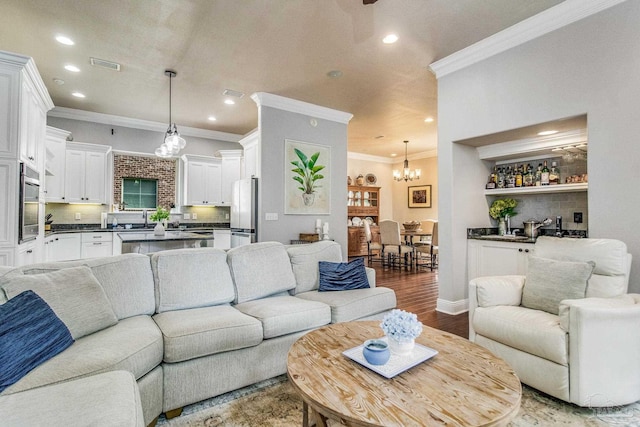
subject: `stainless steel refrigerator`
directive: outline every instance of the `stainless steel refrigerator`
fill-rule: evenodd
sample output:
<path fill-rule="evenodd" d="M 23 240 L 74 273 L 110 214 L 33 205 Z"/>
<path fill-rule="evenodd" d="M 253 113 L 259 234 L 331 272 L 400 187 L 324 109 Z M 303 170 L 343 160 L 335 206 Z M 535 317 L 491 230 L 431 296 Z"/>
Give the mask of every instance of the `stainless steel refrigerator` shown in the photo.
<path fill-rule="evenodd" d="M 232 199 L 230 220 L 231 234 L 231 248 L 257 242 L 258 205 L 258 178 L 244 178 L 233 183 L 233 195 Z"/>

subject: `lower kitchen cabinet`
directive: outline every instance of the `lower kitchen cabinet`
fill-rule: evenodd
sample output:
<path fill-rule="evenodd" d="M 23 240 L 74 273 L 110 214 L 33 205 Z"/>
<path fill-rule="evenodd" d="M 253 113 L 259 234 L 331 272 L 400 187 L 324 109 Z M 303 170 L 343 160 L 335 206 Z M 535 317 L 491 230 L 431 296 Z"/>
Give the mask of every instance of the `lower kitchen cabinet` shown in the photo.
<path fill-rule="evenodd" d="M 526 275 L 529 255 L 533 254 L 534 249 L 534 245 L 530 243 L 522 243 L 493 241 L 469 239 L 467 252 L 468 278 L 470 280 L 477 277 L 503 275 Z"/>
<path fill-rule="evenodd" d="M 19 245 L 16 254 L 16 266 L 22 266 L 30 264 L 39 263 L 42 259 L 42 254 L 40 250 L 41 244 L 41 240 L 38 246 L 38 239 Z"/>
<path fill-rule="evenodd" d="M 112 232 L 91 232 L 87 233 L 82 233 L 81 259 L 90 258 L 111 256 L 113 252 L 113 244 L 112 240 L 113 234 Z"/>
<path fill-rule="evenodd" d="M 357 256 L 367 256 L 368 249 L 364 227 L 352 227 L 348 227 L 348 257 Z M 372 240 L 379 243 L 380 241 L 380 234 L 378 226 L 371 226 Z"/>
<path fill-rule="evenodd" d="M 45 258 L 47 262 L 63 261 L 80 259 L 81 255 L 81 237 L 80 233 L 62 233 L 49 236 L 45 239 Z"/>
<path fill-rule="evenodd" d="M 215 248 L 226 250 L 231 248 L 231 230 L 213 230 L 214 237 L 213 244 Z"/>

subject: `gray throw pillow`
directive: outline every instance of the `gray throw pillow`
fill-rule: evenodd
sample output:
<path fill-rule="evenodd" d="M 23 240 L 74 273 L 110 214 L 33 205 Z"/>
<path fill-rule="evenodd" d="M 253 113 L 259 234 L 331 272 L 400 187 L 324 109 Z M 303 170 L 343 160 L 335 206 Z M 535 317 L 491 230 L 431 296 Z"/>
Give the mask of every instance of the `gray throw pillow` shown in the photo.
<path fill-rule="evenodd" d="M 595 262 L 583 262 L 561 261 L 530 256 L 528 263 L 528 269 L 524 286 L 521 305 L 528 308 L 541 310 L 558 315 L 560 301 L 567 299 L 580 299 L 585 297 L 588 281 L 591 276 L 595 266 Z"/>
<path fill-rule="evenodd" d="M 8 300 L 27 290 L 32 290 L 44 300 L 64 323 L 70 331 L 73 338 L 77 339 L 116 324 L 118 320 L 100 284 L 87 266 L 81 266 L 41 274 L 4 277 L 0 278 L 0 286 L 5 292 Z"/>

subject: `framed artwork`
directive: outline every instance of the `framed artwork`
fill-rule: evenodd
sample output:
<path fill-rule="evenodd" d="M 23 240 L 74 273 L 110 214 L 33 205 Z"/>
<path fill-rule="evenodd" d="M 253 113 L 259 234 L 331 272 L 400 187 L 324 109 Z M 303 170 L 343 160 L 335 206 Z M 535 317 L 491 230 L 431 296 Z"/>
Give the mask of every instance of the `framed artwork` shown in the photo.
<path fill-rule="evenodd" d="M 285 214 L 330 214 L 331 186 L 331 147 L 322 145 L 285 139 L 285 181 L 284 185 L 285 195 Z"/>
<path fill-rule="evenodd" d="M 408 187 L 408 208 L 431 208 L 431 185 L 425 185 L 423 186 L 412 186 Z"/>

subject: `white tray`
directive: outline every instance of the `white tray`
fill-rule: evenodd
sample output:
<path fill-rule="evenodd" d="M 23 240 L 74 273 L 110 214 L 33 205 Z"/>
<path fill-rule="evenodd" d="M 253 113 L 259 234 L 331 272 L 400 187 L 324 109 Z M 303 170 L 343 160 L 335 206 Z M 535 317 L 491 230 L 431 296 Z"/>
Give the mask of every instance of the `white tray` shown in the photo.
<path fill-rule="evenodd" d="M 410 354 L 406 355 L 397 355 L 392 352 L 389 361 L 383 365 L 372 365 L 364 358 L 363 351 L 363 345 L 358 346 L 344 351 L 342 354 L 358 363 L 383 376 L 389 379 L 437 355 L 438 351 L 416 343 L 414 348 Z M 386 337 L 381 339 L 386 341 Z"/>

